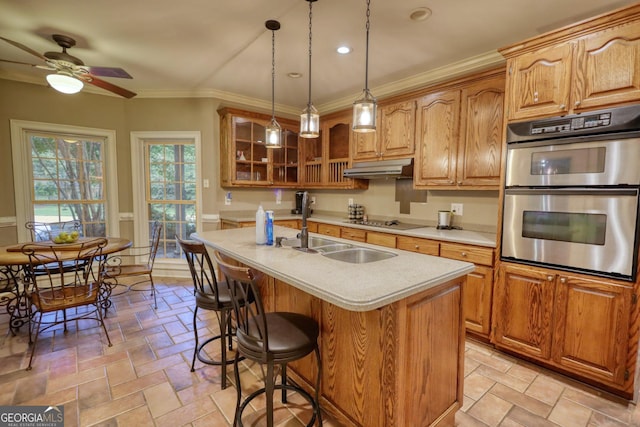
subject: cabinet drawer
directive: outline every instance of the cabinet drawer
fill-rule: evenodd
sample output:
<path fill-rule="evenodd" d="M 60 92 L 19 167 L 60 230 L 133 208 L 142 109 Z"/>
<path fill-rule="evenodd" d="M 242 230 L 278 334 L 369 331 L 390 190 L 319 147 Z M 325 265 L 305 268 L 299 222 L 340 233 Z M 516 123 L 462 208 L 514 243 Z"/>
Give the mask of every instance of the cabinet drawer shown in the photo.
<path fill-rule="evenodd" d="M 493 265 L 493 249 L 489 248 L 482 248 L 473 246 L 445 243 L 441 243 L 440 248 L 440 256 L 442 257 L 475 263 L 492 267 Z"/>
<path fill-rule="evenodd" d="M 342 227 L 341 230 L 341 237 L 347 239 L 363 242 L 365 242 L 367 233 L 365 230 L 358 229 L 352 228 L 346 228 Z"/>
<path fill-rule="evenodd" d="M 275 220 L 273 224 L 294 229 L 298 229 L 300 228 L 298 225 L 298 220 Z"/>
<path fill-rule="evenodd" d="M 318 228 L 317 232 L 320 234 L 326 235 L 334 237 L 340 237 L 340 227 L 338 226 L 320 223 L 319 225 L 318 223 Z"/>
<path fill-rule="evenodd" d="M 308 232 L 312 232 L 317 233 L 318 231 L 318 224 L 317 222 L 307 221 L 307 228 Z M 300 220 L 300 224 L 297 228 L 301 229 L 301 222 Z"/>
<path fill-rule="evenodd" d="M 366 242 L 372 244 L 393 248 L 396 248 L 396 236 L 392 234 L 384 233 L 368 232 L 366 238 Z"/>
<path fill-rule="evenodd" d="M 440 248 L 439 242 L 434 241 L 425 239 L 403 236 L 397 236 L 397 247 L 398 249 L 410 251 L 428 255 L 439 256 Z"/>

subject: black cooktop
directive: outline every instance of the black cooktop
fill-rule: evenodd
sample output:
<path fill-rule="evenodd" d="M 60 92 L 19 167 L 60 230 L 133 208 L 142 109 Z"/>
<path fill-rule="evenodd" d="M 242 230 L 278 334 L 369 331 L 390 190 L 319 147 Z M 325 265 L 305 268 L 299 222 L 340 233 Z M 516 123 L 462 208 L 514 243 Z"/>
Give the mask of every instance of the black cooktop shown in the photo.
<path fill-rule="evenodd" d="M 349 220 L 345 222 L 352 224 L 391 229 L 400 230 L 406 230 L 427 227 L 424 225 L 408 223 L 401 222 L 397 220 L 366 220 L 368 221 L 360 220 Z"/>

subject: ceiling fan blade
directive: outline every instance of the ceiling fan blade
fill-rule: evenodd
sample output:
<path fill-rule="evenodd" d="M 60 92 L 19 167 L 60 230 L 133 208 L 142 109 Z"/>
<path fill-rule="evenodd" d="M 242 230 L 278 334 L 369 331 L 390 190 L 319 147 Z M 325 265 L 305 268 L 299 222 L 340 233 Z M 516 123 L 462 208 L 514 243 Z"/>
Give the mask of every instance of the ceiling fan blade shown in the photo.
<path fill-rule="evenodd" d="M 49 61 L 48 60 L 45 56 L 38 52 L 22 44 L 0 36 L 0 40 L 1 39 L 10 44 L 31 54 L 45 61 Z"/>
<path fill-rule="evenodd" d="M 124 69 L 115 67 L 101 67 L 89 66 L 86 67 L 91 74 L 95 76 L 106 77 L 123 78 L 132 79 L 132 76 L 127 73 Z"/>
<path fill-rule="evenodd" d="M 111 92 L 129 99 L 135 97 L 137 94 L 121 87 L 115 85 L 103 80 L 99 79 L 92 75 L 75 75 L 79 78 L 85 82 L 96 86 Z"/>
<path fill-rule="evenodd" d="M 2 59 L 0 59 L 0 62 L 13 63 L 13 64 L 26 65 L 33 67 L 40 67 L 39 65 L 23 62 L 10 60 Z"/>

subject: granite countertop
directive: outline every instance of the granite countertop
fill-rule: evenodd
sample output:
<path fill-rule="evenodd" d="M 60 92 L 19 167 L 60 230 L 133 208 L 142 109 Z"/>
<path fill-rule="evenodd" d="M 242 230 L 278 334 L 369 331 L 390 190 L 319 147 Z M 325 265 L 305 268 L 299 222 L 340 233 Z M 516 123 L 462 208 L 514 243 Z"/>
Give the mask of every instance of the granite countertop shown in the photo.
<path fill-rule="evenodd" d="M 315 213 L 307 220 L 329 224 L 364 229 L 370 231 L 386 232 L 406 236 L 431 239 L 440 241 L 474 245 L 495 248 L 496 246 L 496 233 L 467 230 L 439 230 L 433 225 L 427 224 L 423 227 L 407 230 L 397 230 L 390 228 L 375 227 L 355 224 L 351 223 L 345 218 L 335 215 L 324 213 Z M 224 211 L 220 213 L 221 219 L 237 222 L 246 222 L 255 221 L 255 213 L 244 211 Z M 286 211 L 275 211 L 274 216 L 276 220 L 301 219 L 301 215 L 292 214 Z M 414 222 L 410 220 L 403 222 Z"/>
<path fill-rule="evenodd" d="M 331 240 L 362 247 L 368 247 L 395 253 L 397 256 L 375 262 L 356 264 L 331 259 L 318 253 L 305 253 L 286 246 L 279 247 L 255 244 L 255 227 L 242 228 L 194 233 L 191 237 L 275 278 L 283 281 L 301 290 L 344 309 L 352 311 L 367 311 L 376 309 L 469 273 L 476 267 L 470 263 L 394 249 L 382 248 L 378 246 L 331 237 Z M 292 238 L 296 236 L 297 230 L 278 226 L 274 226 L 274 235 Z M 310 232 L 311 236 L 327 237 Z"/>

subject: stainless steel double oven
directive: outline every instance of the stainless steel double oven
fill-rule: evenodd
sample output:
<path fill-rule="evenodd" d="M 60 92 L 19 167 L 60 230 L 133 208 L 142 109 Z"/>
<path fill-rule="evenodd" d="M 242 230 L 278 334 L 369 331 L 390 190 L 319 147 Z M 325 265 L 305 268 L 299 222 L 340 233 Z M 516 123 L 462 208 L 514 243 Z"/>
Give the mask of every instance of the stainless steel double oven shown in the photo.
<path fill-rule="evenodd" d="M 631 281 L 635 281 L 637 269 L 639 230 L 640 149 L 640 105 L 636 105 L 529 122 L 512 123 L 508 126 L 501 254 L 503 260 L 550 267 Z"/>

